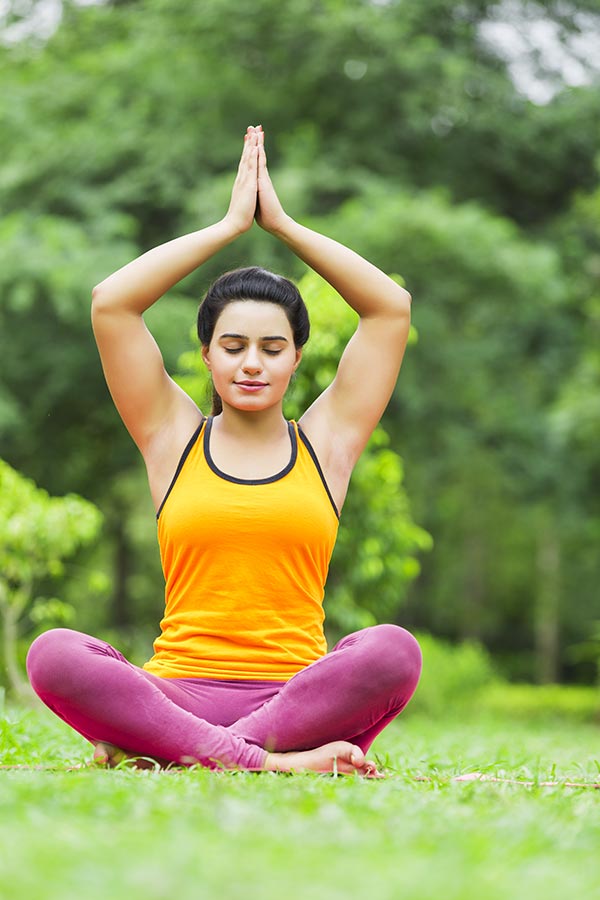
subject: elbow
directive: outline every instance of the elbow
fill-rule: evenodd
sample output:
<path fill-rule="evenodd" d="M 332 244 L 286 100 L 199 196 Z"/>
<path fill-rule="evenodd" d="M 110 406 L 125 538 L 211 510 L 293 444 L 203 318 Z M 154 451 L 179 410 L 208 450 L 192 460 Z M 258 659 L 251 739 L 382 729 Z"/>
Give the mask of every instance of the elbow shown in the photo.
<path fill-rule="evenodd" d="M 398 325 L 402 327 L 406 327 L 407 323 L 410 324 L 411 312 L 411 294 L 399 285 L 397 291 L 387 295 L 382 301 L 380 308 L 375 312 L 374 317 L 384 319 L 392 326 Z"/>
<path fill-rule="evenodd" d="M 104 293 L 104 286 L 105 282 L 103 281 L 97 284 L 93 287 L 91 292 L 92 302 L 97 302 Z"/>
<path fill-rule="evenodd" d="M 92 289 L 90 311 L 90 315 L 93 331 L 99 325 L 100 319 L 104 317 L 106 313 L 110 308 L 107 298 L 106 293 L 101 284 L 99 284 Z"/>
<path fill-rule="evenodd" d="M 107 308 L 107 295 L 102 282 L 92 288 L 91 297 L 91 306 L 92 316 L 97 313 Z"/>
<path fill-rule="evenodd" d="M 403 288 L 400 288 L 400 293 L 398 297 L 397 307 L 397 314 L 402 319 L 408 319 L 410 322 L 412 298 L 411 294 Z"/>
<path fill-rule="evenodd" d="M 404 312 L 410 315 L 410 311 L 412 302 L 412 297 L 410 293 L 406 289 L 401 287 L 400 303 L 403 308 L 403 312 Z"/>
<path fill-rule="evenodd" d="M 100 309 L 100 303 L 98 287 L 100 286 L 95 286 L 92 290 L 90 312 L 90 316 L 92 325 L 92 329 L 95 331 L 96 326 L 98 318 L 98 314 Z"/>
<path fill-rule="evenodd" d="M 101 284 L 98 284 L 93 287 L 91 294 L 92 308 L 97 307 L 99 303 L 101 292 Z"/>

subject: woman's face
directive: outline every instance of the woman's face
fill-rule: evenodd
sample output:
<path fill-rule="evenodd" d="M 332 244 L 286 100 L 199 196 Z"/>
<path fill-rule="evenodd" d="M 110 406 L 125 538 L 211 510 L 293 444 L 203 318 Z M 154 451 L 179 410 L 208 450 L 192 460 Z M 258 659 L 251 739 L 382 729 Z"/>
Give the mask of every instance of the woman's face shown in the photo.
<path fill-rule="evenodd" d="M 210 345 L 202 347 L 202 356 L 212 375 L 214 386 L 224 403 L 237 409 L 258 410 L 265 409 L 282 401 L 292 375 L 300 362 L 302 351 L 295 348 L 291 325 L 282 307 L 272 302 L 248 300 L 230 302 L 218 318 Z"/>

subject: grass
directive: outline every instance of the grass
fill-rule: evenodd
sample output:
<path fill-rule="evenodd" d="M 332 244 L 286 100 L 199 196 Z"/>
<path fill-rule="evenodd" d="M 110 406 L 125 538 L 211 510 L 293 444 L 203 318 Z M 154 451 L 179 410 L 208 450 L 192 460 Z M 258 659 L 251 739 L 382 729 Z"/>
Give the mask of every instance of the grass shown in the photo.
<path fill-rule="evenodd" d="M 57 765 L 59 770 L 0 770 L 0 897 L 4 900 L 69 900 L 194 898 L 280 900 L 345 900 L 364 897 L 375 900 L 560 900 L 600 895 L 600 790 L 539 786 L 539 781 L 600 781 L 599 726 L 551 718 L 534 724 L 495 718 L 433 720 L 422 715 L 410 714 L 388 728 L 374 745 L 375 754 L 388 768 L 388 778 L 378 781 L 307 774 L 294 776 L 206 771 L 63 770 L 90 757 L 88 745 L 47 712 L 15 710 L 0 722 L 0 754 L 5 764 Z M 533 787 L 494 782 L 458 783 L 452 777 L 473 770 L 535 782 Z"/>

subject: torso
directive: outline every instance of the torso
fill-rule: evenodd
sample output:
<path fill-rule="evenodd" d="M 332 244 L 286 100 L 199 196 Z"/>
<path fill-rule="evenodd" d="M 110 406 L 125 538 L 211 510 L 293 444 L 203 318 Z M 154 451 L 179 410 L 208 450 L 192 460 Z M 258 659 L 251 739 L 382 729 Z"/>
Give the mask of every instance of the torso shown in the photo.
<path fill-rule="evenodd" d="M 166 607 L 153 657 L 144 668 L 163 677 L 209 677 L 229 679 L 286 680 L 327 652 L 323 626 L 323 601 L 325 582 L 338 528 L 338 515 L 315 452 L 303 431 L 295 423 L 282 421 L 286 435 L 285 456 L 277 460 L 276 470 L 257 478 L 247 478 L 248 471 L 225 472 L 223 458 L 217 458 L 217 436 L 221 420 L 210 417 L 199 424 L 188 441 L 158 512 L 158 537 L 166 586 Z M 250 474 L 259 475 L 258 466 Z"/>

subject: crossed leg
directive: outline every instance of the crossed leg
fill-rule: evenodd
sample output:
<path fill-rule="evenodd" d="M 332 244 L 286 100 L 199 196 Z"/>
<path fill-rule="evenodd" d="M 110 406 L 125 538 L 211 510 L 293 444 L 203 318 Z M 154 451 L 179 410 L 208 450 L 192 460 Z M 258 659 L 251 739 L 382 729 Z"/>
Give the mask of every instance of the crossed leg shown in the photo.
<path fill-rule="evenodd" d="M 290 679 L 277 694 L 257 709 L 231 726 L 230 732 L 271 751 L 282 752 L 308 749 L 340 738 L 355 743 L 366 753 L 376 737 L 405 707 L 415 691 L 421 673 L 421 653 L 418 643 L 408 631 L 395 625 L 383 624 L 352 633 L 344 638 L 326 655 Z"/>
<path fill-rule="evenodd" d="M 198 679 L 200 694 L 185 680 L 159 678 L 129 663 L 115 648 L 92 637 L 66 629 L 55 629 L 40 636 L 33 644 L 28 655 L 28 671 L 32 685 L 45 704 L 91 742 L 117 745 L 125 752 L 186 765 L 198 763 L 211 768 L 222 766 L 249 769 L 331 768 L 334 756 L 341 760 L 340 771 L 369 772 L 364 754 L 378 733 L 403 709 L 415 690 L 422 662 L 418 645 L 410 634 L 397 626 L 381 625 L 348 635 L 328 654 L 285 683 L 252 683 L 243 698 L 241 719 L 239 693 L 233 711 L 224 709 L 222 685 Z"/>
<path fill-rule="evenodd" d="M 54 629 L 43 634 L 32 643 L 27 658 L 27 669 L 32 686 L 42 701 L 63 720 L 90 741 L 115 745 L 127 753 L 188 765 L 199 763 L 210 768 L 222 766 L 262 770 L 266 756 L 265 750 L 229 733 L 227 727 L 206 721 L 194 695 L 175 679 L 161 679 L 132 664 L 111 645 L 82 633 L 68 629 Z"/>

